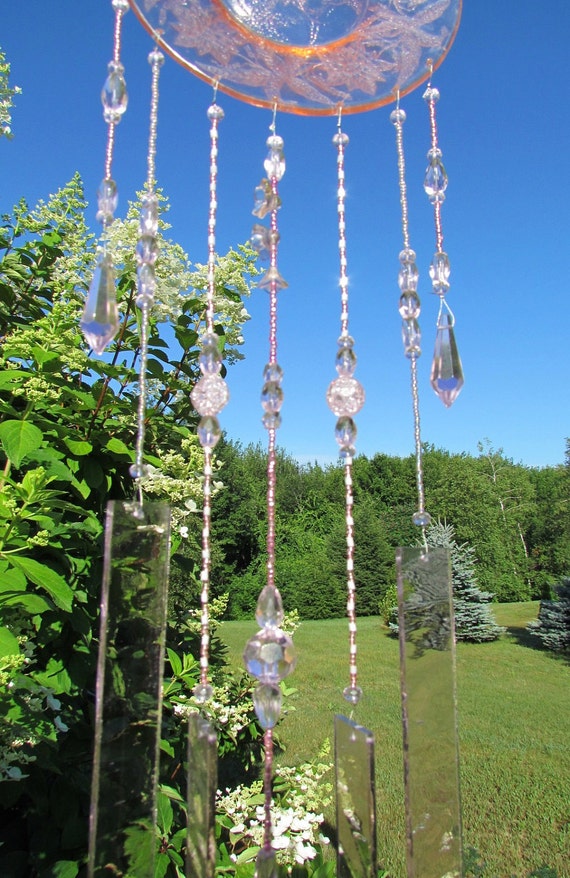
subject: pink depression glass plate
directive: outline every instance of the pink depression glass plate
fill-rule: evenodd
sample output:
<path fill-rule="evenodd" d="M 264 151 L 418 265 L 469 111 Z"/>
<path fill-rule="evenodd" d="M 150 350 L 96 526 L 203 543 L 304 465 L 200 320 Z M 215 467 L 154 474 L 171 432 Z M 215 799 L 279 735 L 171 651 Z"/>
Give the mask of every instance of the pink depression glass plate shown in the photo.
<path fill-rule="evenodd" d="M 131 7 L 158 44 L 176 60 L 195 74 L 233 96 L 252 104 L 305 115 L 330 115 L 342 108 L 344 112 L 359 112 L 393 102 L 397 93 L 406 94 L 428 78 L 430 60 L 436 68 L 446 56 L 459 26 L 462 0 L 129 0 Z"/>

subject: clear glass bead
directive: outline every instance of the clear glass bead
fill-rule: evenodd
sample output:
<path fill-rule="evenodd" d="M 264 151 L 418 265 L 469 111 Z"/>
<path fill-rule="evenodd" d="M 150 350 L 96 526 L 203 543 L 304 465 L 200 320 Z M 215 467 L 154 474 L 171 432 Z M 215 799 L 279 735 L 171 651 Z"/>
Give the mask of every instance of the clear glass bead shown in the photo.
<path fill-rule="evenodd" d="M 201 418 L 197 430 L 197 436 L 202 447 L 211 449 L 215 447 L 221 437 L 222 433 L 219 422 L 215 416 L 206 416 Z"/>
<path fill-rule="evenodd" d="M 116 182 L 110 178 L 106 178 L 102 180 L 97 193 L 98 207 L 97 220 L 105 225 L 112 221 L 118 202 L 118 194 Z"/>
<path fill-rule="evenodd" d="M 335 366 L 338 375 L 342 377 L 349 377 L 353 375 L 356 368 L 357 360 L 356 354 L 354 352 L 352 345 L 341 339 L 339 343 L 339 348 L 336 355 Z"/>
<path fill-rule="evenodd" d="M 296 658 L 292 640 L 282 629 L 269 627 L 261 630 L 247 642 L 244 652 L 244 660 L 245 666 L 249 673 L 263 683 L 270 684 L 276 684 L 292 672 L 296 663 Z"/>
<path fill-rule="evenodd" d="M 362 409 L 365 399 L 365 394 L 362 386 L 355 378 L 343 376 L 336 379 L 329 385 L 326 396 L 328 406 L 333 413 L 338 416 L 352 416 Z"/>
<path fill-rule="evenodd" d="M 204 704 L 213 697 L 213 689 L 211 685 L 207 684 L 199 683 L 194 687 L 193 692 L 194 697 L 196 701 L 200 704 Z"/>
<path fill-rule="evenodd" d="M 281 200 L 279 196 L 273 192 L 271 182 L 264 177 L 254 191 L 254 208 L 252 214 L 262 219 L 269 213 L 280 208 L 281 204 Z"/>
<path fill-rule="evenodd" d="M 195 385 L 190 395 L 191 400 L 194 407 L 199 414 L 203 416 L 210 416 L 217 415 L 227 403 L 229 399 L 229 391 L 226 383 L 218 374 L 212 375 L 203 375 Z"/>
<path fill-rule="evenodd" d="M 446 294 L 450 286 L 449 280 L 450 272 L 450 268 L 449 259 L 447 253 L 441 251 L 435 253 L 429 270 L 429 274 L 432 281 L 433 292 L 440 296 Z"/>
<path fill-rule="evenodd" d="M 279 382 L 268 382 L 263 385 L 261 396 L 261 402 L 263 409 L 267 412 L 279 412 L 283 403 L 283 391 Z"/>
<path fill-rule="evenodd" d="M 275 266 L 271 266 L 264 274 L 262 278 L 258 282 L 257 286 L 262 289 L 270 290 L 274 288 L 278 291 L 287 288 L 288 284 L 281 275 Z"/>
<path fill-rule="evenodd" d="M 404 351 L 407 357 L 418 356 L 421 354 L 421 333 L 419 325 L 416 319 L 402 321 L 402 338 L 404 347 Z"/>
<path fill-rule="evenodd" d="M 154 235 L 143 235 L 137 240 L 136 251 L 136 257 L 139 264 L 146 263 L 144 264 L 154 265 L 159 253 L 159 245 Z"/>
<path fill-rule="evenodd" d="M 333 145 L 338 146 L 344 146 L 348 145 L 349 141 L 349 137 L 346 133 L 342 132 L 336 132 L 332 139 Z"/>
<path fill-rule="evenodd" d="M 431 201 L 443 201 L 445 197 L 445 193 L 448 183 L 448 178 L 441 156 L 441 151 L 437 149 L 428 151 L 429 163 L 426 172 L 424 182 L 424 189 Z"/>
<path fill-rule="evenodd" d="M 164 64 L 165 58 L 164 54 L 156 47 L 148 54 L 148 61 L 151 66 L 161 66 Z"/>
<path fill-rule="evenodd" d="M 253 699 L 254 709 L 259 721 L 260 726 L 264 729 L 273 728 L 277 723 L 281 715 L 282 701 L 282 694 L 279 686 L 272 684 L 261 684 L 256 687 L 253 694 Z"/>
<path fill-rule="evenodd" d="M 402 265 L 409 263 L 415 263 L 416 259 L 416 254 L 414 250 L 410 248 L 404 248 L 399 254 L 399 260 Z"/>
<path fill-rule="evenodd" d="M 403 292 L 399 301 L 399 313 L 404 320 L 416 319 L 419 317 L 421 310 L 420 300 L 416 292 Z"/>
<path fill-rule="evenodd" d="M 152 469 L 149 465 L 145 464 L 141 464 L 139 465 L 135 463 L 129 467 L 129 475 L 134 479 L 139 479 L 148 477 L 152 471 Z"/>
<path fill-rule="evenodd" d="M 284 613 L 282 601 L 279 590 L 274 586 L 266 585 L 260 593 L 257 604 L 256 611 L 256 620 L 261 629 L 271 627 L 278 628 L 284 617 Z"/>
<path fill-rule="evenodd" d="M 124 69 L 120 63 L 111 61 L 108 66 L 109 74 L 104 84 L 101 94 L 101 98 L 104 110 L 104 117 L 106 122 L 111 123 L 117 123 L 125 112 L 128 104 L 128 97 L 125 80 L 123 75 Z"/>
<path fill-rule="evenodd" d="M 146 263 L 140 263 L 137 269 L 137 289 L 138 291 L 136 301 L 139 306 L 144 303 L 153 303 L 156 287 L 156 280 L 155 271 L 153 265 Z"/>
<path fill-rule="evenodd" d="M 347 701 L 353 705 L 356 705 L 361 699 L 363 694 L 362 689 L 358 686 L 347 686 L 343 691 L 343 696 Z"/>
<path fill-rule="evenodd" d="M 216 103 L 210 105 L 207 111 L 207 116 L 210 121 L 219 121 L 223 120 L 225 114 L 223 108 Z"/>
<path fill-rule="evenodd" d="M 265 412 L 262 418 L 262 423 L 264 427 L 268 430 L 272 430 L 277 429 L 281 426 L 282 420 L 280 412 Z"/>
<path fill-rule="evenodd" d="M 142 235 L 156 235 L 158 230 L 159 208 L 159 204 L 157 196 L 153 194 L 148 194 L 142 196 L 139 223 L 140 231 Z"/>
<path fill-rule="evenodd" d="M 271 134 L 266 141 L 266 146 L 271 150 L 282 150 L 284 146 L 284 141 L 282 137 L 276 134 Z"/>
<path fill-rule="evenodd" d="M 345 463 L 349 463 L 353 460 L 356 455 L 356 448 L 352 445 L 341 447 L 339 451 L 339 459 Z"/>
<path fill-rule="evenodd" d="M 129 5 L 128 0 L 112 0 L 112 5 L 115 10 L 120 12 L 125 13 L 129 10 L 130 6 Z"/>
<path fill-rule="evenodd" d="M 266 227 L 260 224 L 254 224 L 251 231 L 250 242 L 253 248 L 258 254 L 259 258 L 263 261 L 269 261 L 271 250 L 271 243 L 270 230 Z"/>
<path fill-rule="evenodd" d="M 274 382 L 281 382 L 283 378 L 283 370 L 278 363 L 269 363 L 265 365 L 263 372 L 263 379 L 265 383 Z"/>
<path fill-rule="evenodd" d="M 198 361 L 201 372 L 205 375 L 212 375 L 220 372 L 222 361 L 222 356 L 219 349 L 219 340 L 217 334 L 208 332 L 202 337 L 200 355 L 199 353 Z"/>
<path fill-rule="evenodd" d="M 338 419 L 335 429 L 335 438 L 340 447 L 348 447 L 353 445 L 356 439 L 357 433 L 357 429 L 352 417 L 344 416 Z"/>
<path fill-rule="evenodd" d="M 401 290 L 408 292 L 414 292 L 417 290 L 419 277 L 419 273 L 415 262 L 405 262 L 401 264 L 398 276 L 398 283 Z"/>
<path fill-rule="evenodd" d="M 390 121 L 395 125 L 405 122 L 407 117 L 405 111 L 401 108 L 396 108 L 391 112 L 390 117 Z"/>
<path fill-rule="evenodd" d="M 110 255 L 100 248 L 97 255 L 96 266 L 90 286 L 80 326 L 87 343 L 97 354 L 101 354 L 119 329 L 119 317 L 116 299 L 115 282 L 115 271 Z"/>
<path fill-rule="evenodd" d="M 264 162 L 264 169 L 270 180 L 274 179 L 280 181 L 285 174 L 286 166 L 284 155 L 281 149 L 271 149 L 268 155 Z"/>
<path fill-rule="evenodd" d="M 412 521 L 414 525 L 424 527 L 428 526 L 431 522 L 431 517 L 429 513 L 424 510 L 414 512 L 412 517 Z"/>
<path fill-rule="evenodd" d="M 423 99 L 427 102 L 437 102 L 440 97 L 440 93 L 438 89 L 432 86 L 428 86 L 425 91 L 423 95 Z"/>

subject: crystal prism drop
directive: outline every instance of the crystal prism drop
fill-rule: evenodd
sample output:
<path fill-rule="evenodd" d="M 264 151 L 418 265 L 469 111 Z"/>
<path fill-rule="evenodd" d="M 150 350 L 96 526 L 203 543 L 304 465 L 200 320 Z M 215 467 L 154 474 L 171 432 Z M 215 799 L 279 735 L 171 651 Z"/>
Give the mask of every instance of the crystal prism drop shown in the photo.
<path fill-rule="evenodd" d="M 278 721 L 281 713 L 282 699 L 281 689 L 277 685 L 271 684 L 261 684 L 255 690 L 253 696 L 254 709 L 260 724 L 263 729 L 273 728 Z"/>
<path fill-rule="evenodd" d="M 260 628 L 277 628 L 283 620 L 284 616 L 282 601 L 279 590 L 275 586 L 265 585 L 259 596 L 256 609 L 256 620 Z"/>
<path fill-rule="evenodd" d="M 446 407 L 450 407 L 457 397 L 464 383 L 464 379 L 461 361 L 457 347 L 453 327 L 453 317 L 449 314 L 443 314 L 440 318 L 437 331 L 434 354 L 431 371 L 430 382 L 436 394 Z"/>
<path fill-rule="evenodd" d="M 106 252 L 100 251 L 98 256 L 95 270 L 89 291 L 80 326 L 86 340 L 89 345 L 97 354 L 101 354 L 115 335 L 119 327 L 119 319 L 115 289 L 115 273 L 111 258 Z"/>

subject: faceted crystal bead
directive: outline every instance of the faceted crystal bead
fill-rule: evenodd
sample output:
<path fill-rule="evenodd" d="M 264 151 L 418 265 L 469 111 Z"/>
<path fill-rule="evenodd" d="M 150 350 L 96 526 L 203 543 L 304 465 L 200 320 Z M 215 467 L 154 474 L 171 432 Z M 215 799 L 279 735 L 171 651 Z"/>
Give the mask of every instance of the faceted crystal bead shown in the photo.
<path fill-rule="evenodd" d="M 112 0 L 112 5 L 115 10 L 120 12 L 125 13 L 129 10 L 130 6 L 129 5 L 128 0 Z"/>
<path fill-rule="evenodd" d="M 156 282 L 155 271 L 153 265 L 145 263 L 140 263 L 137 269 L 137 287 L 138 291 L 136 299 L 136 303 L 140 307 L 144 304 L 152 304 L 156 287 Z"/>
<path fill-rule="evenodd" d="M 139 465 L 135 463 L 129 467 L 129 475 L 134 479 L 139 479 L 148 477 L 152 471 L 152 467 L 146 464 Z"/>
<path fill-rule="evenodd" d="M 418 511 L 413 513 L 412 520 L 413 524 L 417 526 L 426 527 L 431 523 L 431 517 L 429 513 L 424 510 L 422 511 Z"/>
<path fill-rule="evenodd" d="M 415 263 L 416 259 L 416 254 L 414 250 L 408 247 L 403 249 L 399 254 L 399 260 L 402 265 L 409 263 Z"/>
<path fill-rule="evenodd" d="M 410 358 L 421 354 L 421 333 L 419 325 L 416 319 L 404 320 L 402 326 L 402 337 L 405 355 Z"/>
<path fill-rule="evenodd" d="M 428 86 L 425 91 L 423 95 L 423 99 L 427 102 L 432 102 L 436 103 L 440 97 L 440 93 L 438 89 L 432 86 Z"/>
<path fill-rule="evenodd" d="M 356 705 L 360 700 L 363 694 L 362 689 L 358 686 L 347 686 L 343 691 L 343 696 L 347 701 L 353 705 Z"/>
<path fill-rule="evenodd" d="M 271 266 L 264 274 L 260 281 L 258 281 L 258 287 L 262 289 L 270 290 L 274 288 L 277 290 L 288 288 L 288 284 L 280 274 L 278 270 L 275 266 Z"/>
<path fill-rule="evenodd" d="M 229 399 L 229 393 L 226 382 L 218 375 L 203 375 L 196 384 L 190 395 L 191 400 L 194 407 L 199 414 L 203 416 L 210 416 L 217 415 L 220 410 L 226 405 Z"/>
<path fill-rule="evenodd" d="M 415 262 L 407 262 L 402 263 L 398 276 L 398 282 L 400 289 L 404 292 L 413 292 L 417 291 L 419 273 Z"/>
<path fill-rule="evenodd" d="M 271 684 L 262 684 L 256 687 L 253 696 L 253 700 L 254 708 L 260 724 L 263 729 L 273 728 L 278 721 L 281 713 L 282 701 L 282 694 L 279 686 Z"/>
<path fill-rule="evenodd" d="M 280 136 L 273 134 L 268 138 L 266 143 L 269 149 L 268 155 L 264 163 L 264 168 L 269 180 L 276 179 L 277 181 L 281 180 L 285 172 L 286 166 L 283 151 L 283 140 Z"/>
<path fill-rule="evenodd" d="M 271 134 L 266 141 L 266 146 L 271 150 L 282 150 L 284 146 L 283 138 L 275 134 Z"/>
<path fill-rule="evenodd" d="M 333 145 L 338 146 L 344 146 L 348 145 L 349 141 L 349 137 L 346 133 L 342 132 L 336 132 L 332 139 Z"/>
<path fill-rule="evenodd" d="M 224 109 L 215 103 L 208 108 L 207 113 L 208 119 L 211 121 L 219 121 L 223 120 L 224 116 Z"/>
<path fill-rule="evenodd" d="M 337 352 L 335 366 L 338 375 L 342 377 L 351 377 L 356 369 L 357 359 L 353 349 L 353 339 L 348 336 L 339 340 L 339 348 Z"/>
<path fill-rule="evenodd" d="M 270 257 L 271 240 L 270 237 L 270 230 L 261 224 L 255 224 L 252 228 L 250 239 L 251 246 L 258 254 L 259 258 L 263 261 L 268 261 Z"/>
<path fill-rule="evenodd" d="M 283 371 L 281 367 L 278 363 L 269 363 L 265 365 L 263 372 L 263 378 L 264 382 L 281 382 L 283 378 Z"/>
<path fill-rule="evenodd" d="M 211 449 L 215 447 L 221 437 L 221 429 L 217 418 L 213 416 L 204 416 L 199 422 L 197 430 L 197 436 L 202 447 Z"/>
<path fill-rule="evenodd" d="M 98 205 L 97 220 L 104 225 L 111 223 L 118 203 L 118 196 L 117 187 L 115 181 L 110 178 L 106 178 L 102 180 L 97 193 Z"/>
<path fill-rule="evenodd" d="M 445 193 L 448 183 L 448 179 L 446 171 L 441 158 L 442 155 L 440 149 L 431 149 L 428 153 L 429 163 L 426 172 L 424 183 L 424 189 L 431 201 L 443 201 L 445 197 Z"/>
<path fill-rule="evenodd" d="M 158 220 L 159 216 L 158 199 L 154 194 L 147 194 L 142 196 L 139 223 L 140 231 L 142 235 L 156 235 L 158 228 Z"/>
<path fill-rule="evenodd" d="M 163 53 L 159 49 L 155 47 L 151 51 L 148 56 L 148 61 L 151 66 L 156 66 L 161 67 L 164 63 L 165 57 Z"/>
<path fill-rule="evenodd" d="M 339 451 L 339 459 L 345 463 L 353 462 L 352 461 L 356 455 L 356 448 L 352 445 L 341 447 Z"/>
<path fill-rule="evenodd" d="M 128 98 L 125 80 L 123 75 L 124 69 L 120 62 L 110 61 L 108 67 L 108 76 L 104 84 L 101 94 L 101 98 L 104 110 L 104 118 L 107 123 L 118 123 L 127 108 Z"/>
<path fill-rule="evenodd" d="M 80 326 L 86 340 L 89 345 L 97 354 L 101 354 L 107 345 L 115 335 L 119 327 L 119 319 L 115 289 L 115 273 L 111 258 L 105 251 L 100 250 L 97 257 L 96 266 L 88 294 Z"/>
<path fill-rule="evenodd" d="M 280 625 L 284 618 L 284 614 L 281 596 L 279 591 L 275 586 L 265 585 L 259 596 L 256 609 L 256 620 L 260 628 L 267 628 L 271 627 L 276 628 Z"/>
<path fill-rule="evenodd" d="M 213 693 L 213 689 L 211 685 L 207 684 L 199 683 L 194 687 L 193 692 L 194 697 L 199 704 L 203 704 L 212 698 Z"/>
<path fill-rule="evenodd" d="M 442 314 L 438 323 L 434 354 L 431 371 L 430 382 L 436 394 L 446 407 L 450 407 L 457 397 L 463 387 L 464 379 L 461 361 L 457 347 L 453 327 L 454 320 L 450 314 Z"/>
<path fill-rule="evenodd" d="M 353 419 L 347 416 L 343 416 L 338 419 L 335 429 L 335 439 L 341 448 L 353 446 L 357 435 L 357 429 Z"/>
<path fill-rule="evenodd" d="M 421 309 L 420 300 L 416 292 L 410 291 L 412 292 L 403 292 L 399 301 L 399 313 L 404 320 L 408 320 L 419 317 Z"/>
<path fill-rule="evenodd" d="M 262 848 L 259 852 L 256 859 L 255 872 L 254 878 L 278 878 L 278 874 L 275 853 L 272 848 Z"/>
<path fill-rule="evenodd" d="M 343 376 L 331 382 L 327 391 L 326 397 L 328 406 L 333 413 L 338 416 L 351 416 L 357 413 L 361 409 L 364 404 L 365 398 L 365 393 L 361 384 L 355 378 Z"/>
<path fill-rule="evenodd" d="M 449 289 L 450 285 L 449 281 L 450 271 L 449 259 L 447 253 L 440 251 L 435 253 L 429 270 L 429 274 L 432 281 L 433 292 L 440 296 L 444 295 Z"/>
<path fill-rule="evenodd" d="M 283 403 L 283 391 L 279 383 L 275 382 L 268 382 L 263 385 L 261 396 L 261 402 L 263 409 L 267 412 L 279 412 Z"/>
<path fill-rule="evenodd" d="M 137 240 L 136 251 L 136 257 L 138 262 L 154 265 L 158 255 L 159 251 L 158 243 L 154 235 L 143 235 Z"/>
<path fill-rule="evenodd" d="M 272 430 L 277 429 L 281 426 L 282 420 L 280 412 L 266 412 L 262 417 L 262 423 L 264 427 L 268 430 Z"/>
<path fill-rule="evenodd" d="M 201 372 L 205 375 L 213 375 L 220 372 L 222 361 L 222 356 L 219 349 L 219 341 L 218 336 L 214 333 L 206 332 L 202 338 L 201 344 L 201 348 L 198 361 Z"/>
<path fill-rule="evenodd" d="M 390 121 L 395 125 L 406 122 L 406 114 L 404 110 L 400 108 L 396 108 L 391 112 L 390 117 Z"/>
<path fill-rule="evenodd" d="M 269 213 L 280 208 L 281 204 L 281 200 L 277 194 L 273 192 L 271 182 L 264 177 L 254 192 L 254 208 L 252 214 L 262 219 Z"/>
<path fill-rule="evenodd" d="M 294 670 L 296 659 L 292 639 L 280 629 L 270 627 L 261 630 L 249 640 L 245 647 L 244 656 L 245 667 L 251 675 L 259 679 L 261 683 L 275 684 L 286 677 Z"/>

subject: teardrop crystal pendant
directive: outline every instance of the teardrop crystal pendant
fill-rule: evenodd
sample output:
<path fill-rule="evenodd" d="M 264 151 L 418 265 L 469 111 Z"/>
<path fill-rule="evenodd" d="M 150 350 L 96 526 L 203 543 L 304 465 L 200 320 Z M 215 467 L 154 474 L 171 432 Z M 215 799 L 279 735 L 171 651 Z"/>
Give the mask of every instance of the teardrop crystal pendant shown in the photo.
<path fill-rule="evenodd" d="M 115 290 L 115 272 L 110 255 L 104 250 L 100 249 L 97 256 L 97 261 L 80 326 L 86 340 L 89 345 L 97 354 L 101 354 L 119 329 L 119 318 Z"/>
<path fill-rule="evenodd" d="M 453 316 L 446 312 L 439 317 L 430 380 L 431 385 L 437 395 L 446 407 L 450 407 L 457 397 L 464 383 L 463 371 L 460 357 L 458 351 L 453 328 L 454 322 Z"/>

